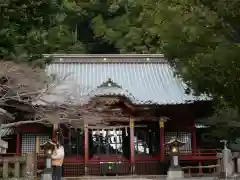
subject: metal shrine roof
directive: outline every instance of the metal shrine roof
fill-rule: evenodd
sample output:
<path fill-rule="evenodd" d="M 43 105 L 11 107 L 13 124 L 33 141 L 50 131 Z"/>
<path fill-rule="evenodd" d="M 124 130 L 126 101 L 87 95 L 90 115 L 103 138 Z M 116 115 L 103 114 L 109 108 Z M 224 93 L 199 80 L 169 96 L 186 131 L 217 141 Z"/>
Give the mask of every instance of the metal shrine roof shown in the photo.
<path fill-rule="evenodd" d="M 64 76 L 68 76 L 68 80 L 73 83 L 68 84 L 68 91 L 76 91 L 77 94 L 84 97 L 90 96 L 89 97 L 101 95 L 116 95 L 125 96 L 131 100 L 135 104 L 156 104 L 163 105 L 191 103 L 196 101 L 209 100 L 208 96 L 203 96 L 197 97 L 191 94 L 186 94 L 185 91 L 186 85 L 178 78 L 174 77 L 174 71 L 166 61 L 162 55 L 155 54 L 135 55 L 128 54 L 116 55 L 66 55 L 56 54 L 51 56 L 54 58 L 54 62 L 46 69 L 48 73 L 63 77 Z M 74 84 L 76 86 L 69 87 Z"/>

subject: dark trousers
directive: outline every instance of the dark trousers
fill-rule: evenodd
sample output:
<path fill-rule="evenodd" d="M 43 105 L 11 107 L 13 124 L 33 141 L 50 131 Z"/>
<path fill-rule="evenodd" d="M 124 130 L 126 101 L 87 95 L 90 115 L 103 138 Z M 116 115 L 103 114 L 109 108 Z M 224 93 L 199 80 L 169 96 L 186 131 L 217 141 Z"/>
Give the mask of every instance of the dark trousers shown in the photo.
<path fill-rule="evenodd" d="M 61 180 L 62 174 L 62 167 L 60 166 L 53 166 L 52 176 L 52 180 Z"/>

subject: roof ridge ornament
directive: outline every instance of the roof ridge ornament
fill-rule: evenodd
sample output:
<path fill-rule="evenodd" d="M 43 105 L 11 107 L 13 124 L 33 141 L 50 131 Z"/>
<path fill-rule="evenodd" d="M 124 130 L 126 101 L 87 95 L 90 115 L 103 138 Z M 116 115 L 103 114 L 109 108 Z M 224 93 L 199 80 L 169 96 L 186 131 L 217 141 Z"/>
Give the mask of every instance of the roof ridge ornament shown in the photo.
<path fill-rule="evenodd" d="M 116 83 L 110 78 L 105 82 L 104 82 L 99 86 L 98 87 L 98 88 L 105 87 L 113 87 L 122 89 L 122 87 Z"/>

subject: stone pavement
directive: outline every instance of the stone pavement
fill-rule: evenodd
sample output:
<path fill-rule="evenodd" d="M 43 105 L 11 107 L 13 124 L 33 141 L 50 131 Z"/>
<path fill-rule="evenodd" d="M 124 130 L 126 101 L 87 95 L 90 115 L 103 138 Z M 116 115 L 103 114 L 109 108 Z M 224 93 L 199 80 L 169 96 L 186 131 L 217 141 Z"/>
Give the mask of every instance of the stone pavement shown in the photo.
<path fill-rule="evenodd" d="M 102 179 L 107 180 L 120 180 L 118 179 L 127 180 L 166 180 L 166 176 L 142 176 L 144 177 L 138 176 L 124 176 L 112 177 L 106 176 L 108 177 L 101 176 L 103 177 L 96 176 L 98 177 L 94 176 L 87 176 L 83 177 L 68 178 L 64 178 L 64 180 L 104 180 Z M 189 178 L 177 179 L 173 179 L 176 180 L 212 180 L 215 178 L 213 177 L 189 177 L 191 178 L 187 177 Z"/>
<path fill-rule="evenodd" d="M 208 177 L 203 177 L 201 178 L 192 178 L 176 179 L 171 179 L 174 180 L 212 180 L 215 178 L 211 177 L 206 178 Z M 133 179 L 140 180 L 164 180 L 167 178 L 156 178 L 158 179 L 153 178 L 149 179 L 151 178 L 129 178 L 124 180 L 135 180 Z M 81 178 L 64 178 L 64 180 L 84 180 Z M 105 180 L 117 180 L 122 178 L 117 178 L 113 179 L 105 178 Z M 87 179 L 86 180 L 94 180 L 91 178 Z M 101 179 L 93 179 L 96 180 L 103 180 Z M 85 180 L 85 177 L 84 179 Z"/>

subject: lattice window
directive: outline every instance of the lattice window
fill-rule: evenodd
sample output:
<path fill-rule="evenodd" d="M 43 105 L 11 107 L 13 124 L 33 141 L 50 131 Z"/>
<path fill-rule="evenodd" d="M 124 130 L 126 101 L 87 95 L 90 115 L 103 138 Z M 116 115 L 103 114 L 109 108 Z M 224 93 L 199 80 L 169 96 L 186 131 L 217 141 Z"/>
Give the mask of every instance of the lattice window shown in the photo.
<path fill-rule="evenodd" d="M 22 137 L 22 143 L 21 152 L 23 153 L 27 153 L 36 152 L 36 137 L 39 136 L 40 144 L 42 144 L 47 141 L 48 141 L 50 137 L 46 135 L 42 135 L 28 134 L 24 134 Z M 40 154 L 43 154 L 43 150 L 40 150 Z"/>
<path fill-rule="evenodd" d="M 177 132 L 165 132 L 165 143 L 169 142 L 171 139 L 173 137 L 178 135 Z M 167 155 L 170 151 L 169 147 L 167 145 L 165 148 L 165 152 Z"/>
<path fill-rule="evenodd" d="M 192 142 L 191 133 L 189 132 L 179 132 L 178 135 L 179 139 L 184 142 L 187 143 L 181 147 L 180 146 L 180 151 L 184 153 L 191 153 L 192 151 Z"/>
<path fill-rule="evenodd" d="M 28 153 L 35 152 L 36 150 L 36 136 L 31 134 L 24 134 L 22 137 L 22 145 L 21 152 L 24 153 Z"/>
<path fill-rule="evenodd" d="M 180 148 L 180 152 L 185 153 L 191 153 L 192 149 L 191 134 L 190 132 L 165 132 L 165 142 L 167 142 L 171 140 L 171 138 L 175 136 L 179 138 L 179 140 L 182 140 L 180 141 L 187 143 L 181 147 Z M 167 154 L 171 151 L 170 150 L 167 146 L 165 149 L 165 153 Z"/>

